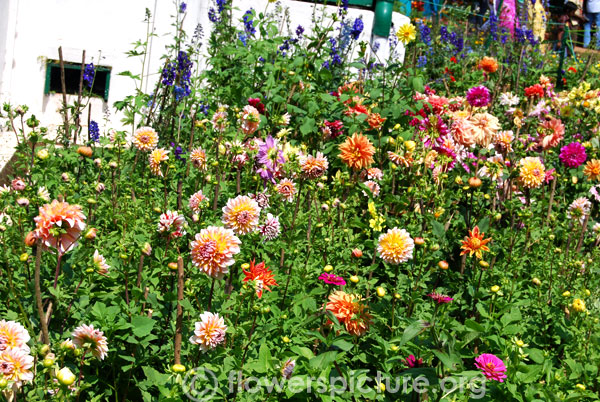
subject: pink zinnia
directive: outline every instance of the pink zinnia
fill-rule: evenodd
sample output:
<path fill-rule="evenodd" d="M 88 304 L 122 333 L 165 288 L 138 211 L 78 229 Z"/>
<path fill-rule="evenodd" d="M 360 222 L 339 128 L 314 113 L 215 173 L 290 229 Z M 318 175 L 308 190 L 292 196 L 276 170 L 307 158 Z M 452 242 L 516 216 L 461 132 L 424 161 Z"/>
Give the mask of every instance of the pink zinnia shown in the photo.
<path fill-rule="evenodd" d="M 467 101 L 471 106 L 478 107 L 483 107 L 487 106 L 490 102 L 490 94 L 488 89 L 484 86 L 478 86 L 470 88 L 467 92 L 466 97 Z"/>
<path fill-rule="evenodd" d="M 435 292 L 431 292 L 433 293 L 426 295 L 435 301 L 439 304 L 451 303 L 449 302 L 453 301 L 453 298 L 446 295 Z"/>
<path fill-rule="evenodd" d="M 567 167 L 572 168 L 577 168 L 586 161 L 587 156 L 584 147 L 578 142 L 573 142 L 561 148 L 559 158 L 563 164 Z"/>
<path fill-rule="evenodd" d="M 501 359 L 492 354 L 484 354 L 479 355 L 475 360 L 475 366 L 480 369 L 481 369 L 484 375 L 488 379 L 503 382 L 506 377 L 505 373 L 506 371 L 506 367 Z"/>
<path fill-rule="evenodd" d="M 337 276 L 333 274 L 326 273 L 322 273 L 319 277 L 318 279 L 323 281 L 327 284 L 329 284 L 338 286 L 342 286 L 346 284 L 345 280 L 341 277 Z"/>
<path fill-rule="evenodd" d="M 405 360 L 406 365 L 411 368 L 414 368 L 419 367 L 423 364 L 423 360 L 424 359 L 420 358 L 417 360 L 415 356 L 411 354 Z"/>

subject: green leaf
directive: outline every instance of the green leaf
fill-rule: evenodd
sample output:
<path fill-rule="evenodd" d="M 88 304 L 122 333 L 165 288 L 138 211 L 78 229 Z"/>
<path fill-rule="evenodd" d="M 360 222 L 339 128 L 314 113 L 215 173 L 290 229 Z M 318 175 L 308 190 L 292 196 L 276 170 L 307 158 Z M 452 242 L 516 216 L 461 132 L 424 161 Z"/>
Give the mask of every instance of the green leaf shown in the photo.
<path fill-rule="evenodd" d="M 336 339 L 332 344 L 332 345 L 337 347 L 344 351 L 347 351 L 353 348 L 354 344 L 351 343 L 344 339 Z"/>
<path fill-rule="evenodd" d="M 335 361 L 338 354 L 338 352 L 334 351 L 327 351 L 316 356 L 309 361 L 309 366 L 315 369 L 320 369 L 322 370 L 326 368 Z"/>
<path fill-rule="evenodd" d="M 145 316 L 133 316 L 131 323 L 133 327 L 132 330 L 133 333 L 136 337 L 141 338 L 145 337 L 150 334 L 154 326 L 155 322 L 154 320 Z"/>
<path fill-rule="evenodd" d="M 402 337 L 398 346 L 400 347 L 402 346 L 414 338 L 422 331 L 424 327 L 423 322 L 419 321 L 415 321 L 405 329 Z"/>

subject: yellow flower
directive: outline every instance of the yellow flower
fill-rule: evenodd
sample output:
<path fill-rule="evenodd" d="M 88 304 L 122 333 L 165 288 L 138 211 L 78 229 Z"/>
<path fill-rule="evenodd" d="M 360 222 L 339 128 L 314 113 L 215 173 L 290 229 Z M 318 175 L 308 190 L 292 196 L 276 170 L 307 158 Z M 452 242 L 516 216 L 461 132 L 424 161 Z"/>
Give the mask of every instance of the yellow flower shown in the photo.
<path fill-rule="evenodd" d="M 397 39 L 403 43 L 403 44 L 407 44 L 415 40 L 416 38 L 416 30 L 415 26 L 410 23 L 406 23 L 400 27 L 396 33 Z"/>
<path fill-rule="evenodd" d="M 572 303 L 572 308 L 577 312 L 585 312 L 586 310 L 586 306 L 584 300 L 580 299 L 574 299 Z"/>
<path fill-rule="evenodd" d="M 374 218 L 369 220 L 370 227 L 374 230 L 380 232 L 383 230 L 383 224 L 385 221 L 385 219 L 381 216 L 377 216 Z"/>
<path fill-rule="evenodd" d="M 566 291 L 562 293 L 562 296 L 565 297 L 570 297 L 571 293 L 570 291 Z"/>
<path fill-rule="evenodd" d="M 497 293 L 500 289 L 501 288 L 497 285 L 493 285 L 495 286 L 492 286 L 490 290 L 494 293 Z"/>
<path fill-rule="evenodd" d="M 372 217 L 376 217 L 377 215 L 377 214 L 374 202 L 370 201 L 368 203 L 368 210 Z"/>
<path fill-rule="evenodd" d="M 585 385 L 581 384 L 576 384 L 576 388 L 581 391 L 585 391 L 586 389 Z"/>

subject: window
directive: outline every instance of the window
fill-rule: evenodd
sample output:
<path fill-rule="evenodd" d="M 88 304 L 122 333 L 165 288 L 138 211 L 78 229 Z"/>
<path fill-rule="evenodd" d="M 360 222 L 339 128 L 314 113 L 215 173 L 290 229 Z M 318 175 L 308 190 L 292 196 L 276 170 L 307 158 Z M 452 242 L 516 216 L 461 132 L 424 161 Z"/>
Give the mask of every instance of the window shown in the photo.
<path fill-rule="evenodd" d="M 92 96 L 97 96 L 102 98 L 106 101 L 108 101 L 111 68 L 102 66 L 95 66 L 95 76 L 92 91 Z M 57 93 L 62 93 L 61 75 L 59 62 L 53 61 L 48 61 L 47 66 L 44 94 Z M 64 63 L 65 77 L 65 83 L 66 93 L 77 95 L 79 90 L 79 85 L 81 70 L 81 63 Z M 85 94 L 89 89 L 84 81 L 83 88 Z"/>

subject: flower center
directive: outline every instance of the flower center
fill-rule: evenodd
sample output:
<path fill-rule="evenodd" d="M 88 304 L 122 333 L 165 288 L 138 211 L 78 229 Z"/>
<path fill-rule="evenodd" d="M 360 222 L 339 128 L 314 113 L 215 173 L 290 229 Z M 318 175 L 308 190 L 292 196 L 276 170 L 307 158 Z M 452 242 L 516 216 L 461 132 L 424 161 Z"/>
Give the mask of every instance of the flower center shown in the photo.
<path fill-rule="evenodd" d="M 204 243 L 199 246 L 199 253 L 204 259 L 208 259 L 212 257 L 213 257 L 217 250 L 217 243 L 216 241 L 211 239 Z"/>

